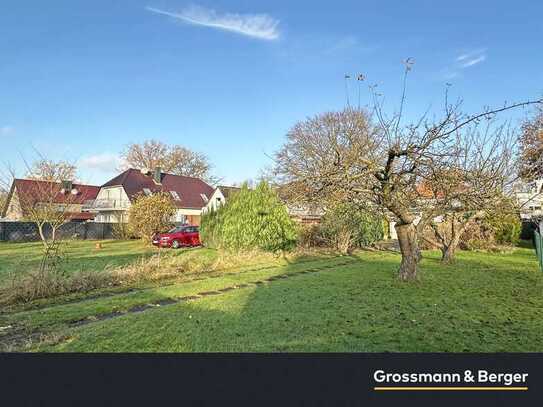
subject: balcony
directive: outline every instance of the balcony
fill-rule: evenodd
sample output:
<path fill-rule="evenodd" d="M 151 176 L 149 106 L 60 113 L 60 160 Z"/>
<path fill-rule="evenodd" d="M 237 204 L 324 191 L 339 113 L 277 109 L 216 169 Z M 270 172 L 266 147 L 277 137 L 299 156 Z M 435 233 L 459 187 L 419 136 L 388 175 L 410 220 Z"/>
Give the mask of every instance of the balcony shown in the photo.
<path fill-rule="evenodd" d="M 81 210 L 88 211 L 93 211 L 116 210 L 127 210 L 130 206 L 130 201 L 126 200 L 108 199 L 98 199 L 94 200 L 89 200 L 84 203 Z"/>

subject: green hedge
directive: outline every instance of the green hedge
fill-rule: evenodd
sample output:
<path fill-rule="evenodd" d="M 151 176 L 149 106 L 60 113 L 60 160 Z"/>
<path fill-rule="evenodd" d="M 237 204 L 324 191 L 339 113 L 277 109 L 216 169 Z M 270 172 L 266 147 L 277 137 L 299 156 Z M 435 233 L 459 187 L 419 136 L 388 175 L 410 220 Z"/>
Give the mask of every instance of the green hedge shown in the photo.
<path fill-rule="evenodd" d="M 209 212 L 202 217 L 201 226 L 201 237 L 206 246 L 238 250 L 247 249 L 261 249 L 267 251 L 287 250 L 292 248 L 296 241 L 296 229 L 294 224 L 287 212 L 285 205 L 279 200 L 276 194 L 267 182 L 262 182 L 253 190 L 249 189 L 246 185 L 242 186 L 241 190 L 229 197 L 227 203 L 215 211 Z"/>

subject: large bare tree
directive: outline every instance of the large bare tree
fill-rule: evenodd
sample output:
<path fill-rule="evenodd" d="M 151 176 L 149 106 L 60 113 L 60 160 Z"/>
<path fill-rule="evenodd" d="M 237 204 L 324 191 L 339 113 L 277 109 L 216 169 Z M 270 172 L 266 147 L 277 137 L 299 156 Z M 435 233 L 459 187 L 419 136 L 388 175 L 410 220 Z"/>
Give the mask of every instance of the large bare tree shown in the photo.
<path fill-rule="evenodd" d="M 391 116 L 385 115 L 381 98 L 373 91 L 374 105 L 372 114 L 363 111 L 350 109 L 337 113 L 326 113 L 297 124 L 287 135 L 287 142 L 275 155 L 276 173 L 281 183 L 292 188 L 291 196 L 314 200 L 337 200 L 357 199 L 373 203 L 394 219 L 402 256 L 398 277 L 404 281 L 416 279 L 420 254 L 418 246 L 418 232 L 416 224 L 421 215 L 431 218 L 437 215 L 435 205 L 421 195 L 419 186 L 431 173 L 433 168 L 445 168 L 452 157 L 457 156 L 458 147 L 457 140 L 462 131 L 492 117 L 500 112 L 517 107 L 543 102 L 539 100 L 505 105 L 495 109 L 488 108 L 475 115 L 466 115 L 461 109 L 461 101 L 450 105 L 446 97 L 442 117 L 433 120 L 424 115 L 414 123 L 404 125 L 402 120 L 405 100 L 405 83 L 412 64 L 407 60 L 400 109 Z"/>
<path fill-rule="evenodd" d="M 178 175 L 200 178 L 212 184 L 216 184 L 219 180 L 211 174 L 212 166 L 207 156 L 201 153 L 195 152 L 185 147 L 178 145 L 168 145 L 162 142 L 155 140 L 147 140 L 140 144 L 134 143 L 127 146 L 121 155 L 126 167 L 145 168 L 152 169 L 159 166 L 163 171 Z"/>

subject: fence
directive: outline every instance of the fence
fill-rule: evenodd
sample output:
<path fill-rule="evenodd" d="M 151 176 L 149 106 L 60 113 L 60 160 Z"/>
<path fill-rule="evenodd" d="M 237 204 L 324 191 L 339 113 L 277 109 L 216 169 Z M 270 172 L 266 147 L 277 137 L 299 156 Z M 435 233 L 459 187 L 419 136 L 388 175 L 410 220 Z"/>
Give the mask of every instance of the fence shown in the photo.
<path fill-rule="evenodd" d="M 540 269 L 542 272 L 543 270 L 543 240 L 539 231 L 535 230 L 534 233 L 534 243 L 539 263 Z"/>
<path fill-rule="evenodd" d="M 62 238 L 91 239 L 110 239 L 114 238 L 114 223 L 78 222 L 68 222 L 60 227 L 57 231 L 57 237 Z M 32 222 L 0 222 L 0 241 L 24 242 L 31 241 L 38 241 L 40 238 L 36 224 Z M 51 229 L 48 224 L 44 229 L 44 233 L 47 237 L 51 235 Z"/>

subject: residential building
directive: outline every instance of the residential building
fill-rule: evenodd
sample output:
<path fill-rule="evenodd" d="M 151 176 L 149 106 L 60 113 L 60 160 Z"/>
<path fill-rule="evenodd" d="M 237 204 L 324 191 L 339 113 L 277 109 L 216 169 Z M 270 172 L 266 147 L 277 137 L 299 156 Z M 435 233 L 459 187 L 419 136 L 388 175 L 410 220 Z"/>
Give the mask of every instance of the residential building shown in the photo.
<path fill-rule="evenodd" d="M 96 198 L 101 187 L 74 183 L 70 181 L 56 182 L 38 180 L 22 179 L 15 179 L 12 184 L 9 194 L 1 214 L 1 218 L 5 220 L 15 221 L 24 220 L 27 214 L 29 209 L 38 205 L 56 205 L 59 211 L 63 211 L 71 221 L 86 221 L 94 218 L 94 214 L 87 212 L 83 209 L 85 202 Z"/>
<path fill-rule="evenodd" d="M 96 214 L 95 222 L 119 223 L 128 221 L 128 209 L 138 196 L 162 192 L 170 194 L 177 209 L 173 221 L 175 222 L 199 225 L 203 208 L 205 208 L 213 194 L 214 188 L 198 178 L 163 173 L 159 167 L 152 170 L 144 169 L 140 170 L 131 168 L 126 170 L 103 185 L 95 199 L 88 201 L 83 208 Z"/>
<path fill-rule="evenodd" d="M 520 210 L 520 215 L 523 220 L 529 220 L 534 218 L 543 217 L 543 178 L 532 182 L 525 182 L 518 185 L 515 192 L 516 197 Z"/>
<path fill-rule="evenodd" d="M 217 186 L 208 201 L 206 206 L 203 211 L 204 213 L 211 210 L 217 210 L 220 206 L 225 204 L 228 199 L 234 194 L 240 191 L 241 188 L 237 187 L 229 186 Z"/>

